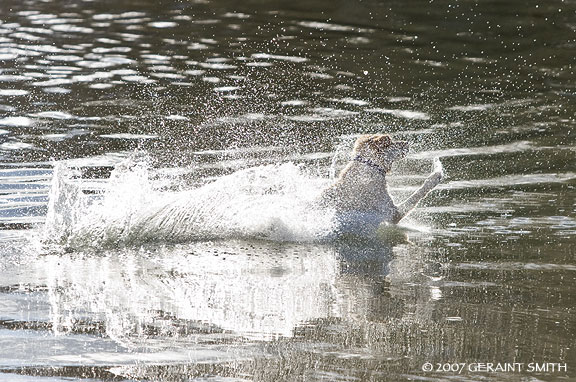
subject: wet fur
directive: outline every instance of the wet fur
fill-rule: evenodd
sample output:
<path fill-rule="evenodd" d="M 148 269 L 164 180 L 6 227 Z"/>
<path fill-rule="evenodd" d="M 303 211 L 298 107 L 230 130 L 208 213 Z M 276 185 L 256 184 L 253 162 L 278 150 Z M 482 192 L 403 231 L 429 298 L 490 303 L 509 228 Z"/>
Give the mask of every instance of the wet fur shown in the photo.
<path fill-rule="evenodd" d="M 394 162 L 405 157 L 410 149 L 407 141 L 393 141 L 388 135 L 380 134 L 360 136 L 355 143 L 352 153 L 352 159 L 341 172 L 336 182 L 325 190 L 321 196 L 321 205 L 336 210 L 336 215 L 342 225 L 349 225 L 350 221 L 364 218 L 371 220 L 362 227 L 374 227 L 383 222 L 396 224 L 410 213 L 425 196 L 441 182 L 443 174 L 439 160 L 435 160 L 434 169 L 420 188 L 403 202 L 396 205 L 389 193 L 386 180 L 386 175 L 390 170 Z M 357 225 L 363 222 L 352 222 Z"/>

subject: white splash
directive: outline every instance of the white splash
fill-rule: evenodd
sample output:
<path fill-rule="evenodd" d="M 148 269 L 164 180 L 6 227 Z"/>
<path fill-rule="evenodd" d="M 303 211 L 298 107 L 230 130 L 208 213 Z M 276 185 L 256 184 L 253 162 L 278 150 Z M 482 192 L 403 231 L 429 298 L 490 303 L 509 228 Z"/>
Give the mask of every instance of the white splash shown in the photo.
<path fill-rule="evenodd" d="M 110 178 L 101 187 L 101 192 L 95 195 L 83 193 L 83 181 L 74 178 L 74 171 L 61 164 L 55 166 L 43 239 L 45 243 L 60 244 L 76 248 L 160 241 L 171 241 L 175 242 L 221 238 L 255 237 L 269 240 L 288 241 L 303 241 L 316 240 L 331 230 L 332 216 L 328 211 L 314 209 L 312 201 L 322 189 L 323 182 L 306 175 L 300 167 L 292 163 L 254 167 L 221 177 L 213 182 L 198 188 L 181 192 L 161 191 L 160 187 L 167 184 L 165 179 L 151 181 L 147 164 L 129 159 L 114 169 Z"/>

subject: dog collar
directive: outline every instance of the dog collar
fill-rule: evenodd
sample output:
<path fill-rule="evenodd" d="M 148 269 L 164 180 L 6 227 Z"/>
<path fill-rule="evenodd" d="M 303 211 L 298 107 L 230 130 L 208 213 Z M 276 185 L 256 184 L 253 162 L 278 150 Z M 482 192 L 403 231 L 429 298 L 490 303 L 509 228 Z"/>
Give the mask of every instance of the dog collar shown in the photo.
<path fill-rule="evenodd" d="M 356 155 L 353 160 L 360 162 L 372 168 L 385 177 L 387 173 L 385 169 L 370 160 L 359 155 Z"/>

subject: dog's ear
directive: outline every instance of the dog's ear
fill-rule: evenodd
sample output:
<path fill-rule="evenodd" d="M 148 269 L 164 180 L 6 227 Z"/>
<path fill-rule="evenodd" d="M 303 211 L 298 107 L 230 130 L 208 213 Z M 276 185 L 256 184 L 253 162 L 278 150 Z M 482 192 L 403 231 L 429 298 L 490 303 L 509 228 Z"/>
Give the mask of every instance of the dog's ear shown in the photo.
<path fill-rule="evenodd" d="M 390 136 L 389 135 L 381 134 L 377 134 L 379 135 L 374 135 L 369 138 L 366 143 L 372 149 L 377 151 L 381 151 L 386 149 L 390 147 L 392 144 L 392 140 Z"/>
<path fill-rule="evenodd" d="M 373 151 L 381 151 L 386 149 L 392 144 L 392 140 L 389 135 L 381 134 L 375 134 L 373 135 L 363 135 L 358 138 L 354 146 L 354 151 L 359 152 L 363 149 L 367 148 Z"/>

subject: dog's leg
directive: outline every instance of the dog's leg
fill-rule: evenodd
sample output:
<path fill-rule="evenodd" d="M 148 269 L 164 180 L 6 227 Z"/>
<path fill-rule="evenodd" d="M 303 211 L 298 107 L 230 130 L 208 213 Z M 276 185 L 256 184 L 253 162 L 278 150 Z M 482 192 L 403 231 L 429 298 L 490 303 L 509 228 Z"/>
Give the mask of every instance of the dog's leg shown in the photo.
<path fill-rule="evenodd" d="M 397 212 L 393 220 L 393 223 L 397 223 L 412 211 L 422 199 L 440 183 L 444 175 L 442 166 L 439 158 L 435 158 L 432 172 L 425 181 L 422 186 L 403 202 L 397 206 Z"/>

